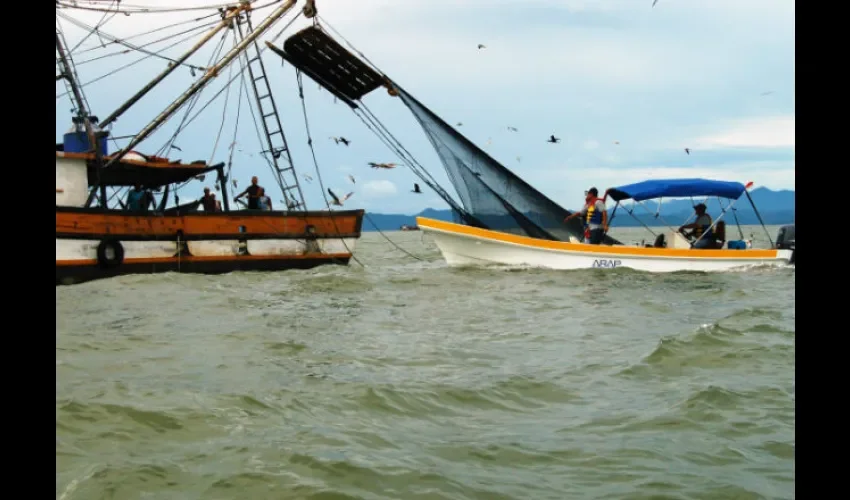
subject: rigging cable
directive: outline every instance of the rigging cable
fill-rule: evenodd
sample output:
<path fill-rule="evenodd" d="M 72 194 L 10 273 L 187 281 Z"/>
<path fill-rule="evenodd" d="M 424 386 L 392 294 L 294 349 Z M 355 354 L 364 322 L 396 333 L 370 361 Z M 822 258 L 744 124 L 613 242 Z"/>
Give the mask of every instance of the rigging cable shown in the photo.
<path fill-rule="evenodd" d="M 425 260 L 411 253 L 400 246 L 383 233 L 377 225 L 365 211 L 364 216 L 370 221 L 377 232 L 382 236 L 397 249 L 403 253 L 419 261 L 425 261 Z"/>
<path fill-rule="evenodd" d="M 176 59 L 160 56 L 159 53 L 163 51 L 151 52 L 143 49 L 139 46 L 122 41 L 119 37 L 118 37 L 99 30 L 99 34 L 119 44 L 129 48 L 149 55 L 150 56 L 156 56 L 169 61 L 172 63 L 177 63 Z M 57 15 L 81 28 L 85 30 L 92 30 L 96 29 L 87 24 L 77 20 L 70 16 L 61 12 L 57 12 Z M 202 70 L 206 68 L 194 67 L 194 69 Z M 191 65 L 181 64 L 183 65 L 192 67 Z"/>
<path fill-rule="evenodd" d="M 74 53 L 92 34 L 97 33 L 99 28 L 104 25 L 109 21 L 105 19 L 110 12 L 105 12 L 101 18 L 91 31 L 75 45 L 68 53 Z M 118 13 L 113 13 L 109 20 L 111 20 Z M 116 1 L 114 0 L 110 0 L 110 4 Z M 99 39 L 100 37 L 98 33 Z M 102 38 L 101 43 L 102 45 Z"/>
<path fill-rule="evenodd" d="M 227 90 L 222 112 L 222 120 L 212 153 L 207 164 L 212 164 L 220 137 L 226 121 L 226 114 L 229 98 L 229 93 L 232 82 L 241 75 L 237 74 L 234 78 L 232 75 L 234 66 L 230 65 L 228 76 L 231 77 L 225 85 L 185 124 L 184 129 L 202 112 L 214 101 L 221 95 L 222 91 Z M 230 153 L 227 166 L 229 172 L 225 175 L 225 179 L 220 180 L 225 183 L 230 175 L 230 170 L 232 163 L 233 154 L 236 132 L 238 128 L 239 116 L 241 108 L 241 100 L 242 84 L 240 84 L 239 96 L 237 108 L 236 124 L 234 130 L 234 137 L 230 147 Z M 191 179 L 172 190 L 175 195 L 192 180 Z M 234 45 L 236 44 L 236 40 L 234 36 Z"/>
<path fill-rule="evenodd" d="M 171 150 L 177 137 L 188 125 L 186 121 L 190 113 L 194 108 L 206 88 L 206 85 L 191 96 L 189 105 L 185 109 L 184 115 L 180 123 L 170 139 L 157 151 L 156 155 L 167 157 Z M 228 35 L 228 30 L 224 30 L 218 45 L 208 61 L 207 66 L 210 66 L 214 60 L 217 60 L 223 50 L 225 41 Z M 225 88 L 229 88 L 228 84 Z"/>
<path fill-rule="evenodd" d="M 463 215 L 468 213 L 460 205 L 451 198 L 448 194 L 421 164 L 413 156 L 386 128 L 368 108 L 362 100 L 359 100 L 361 107 L 365 110 L 365 114 L 381 128 L 386 131 L 386 133 L 389 137 L 397 146 L 392 146 L 382 139 L 391 150 L 405 160 L 406 166 L 419 176 L 421 180 L 443 198 L 454 210 Z M 379 74 L 385 75 L 364 53 L 359 50 L 321 16 L 317 14 L 315 23 L 321 30 L 325 24 L 355 52 L 363 59 L 363 61 Z M 362 116 L 353 110 L 356 115 L 374 132 L 378 133 L 369 126 Z M 317 22 L 321 18 L 321 25 Z M 407 153 L 406 157 L 401 151 Z"/>
<path fill-rule="evenodd" d="M 192 35 L 185 37 L 180 40 L 157 51 L 144 56 L 132 62 L 126 64 L 85 83 L 80 84 L 81 88 L 90 85 L 130 67 L 135 65 L 151 57 L 159 57 L 166 60 L 173 61 L 171 58 L 160 56 L 161 53 L 189 40 L 197 35 L 193 34 Z M 195 69 L 204 70 L 204 68 L 183 64 L 191 69 Z M 59 99 L 70 93 L 68 92 L 56 95 L 56 99 Z"/>
<path fill-rule="evenodd" d="M 296 80 L 298 85 L 299 95 L 301 102 L 307 136 L 308 140 L 307 142 L 310 149 L 315 169 L 324 200 L 329 211 L 332 212 L 330 204 L 325 193 L 325 189 L 316 157 L 309 126 L 308 118 L 304 96 L 302 79 L 300 70 L 296 68 Z M 340 240 L 351 255 L 354 260 L 363 267 L 367 267 L 361 262 L 360 262 L 348 246 L 344 239 L 340 236 Z M 341 234 L 334 217 L 330 217 L 336 230 L 337 234 Z"/>
<path fill-rule="evenodd" d="M 229 98 L 230 88 L 230 84 L 225 87 L 227 91 L 225 95 L 225 100 L 223 105 L 221 122 L 213 147 L 208 163 L 212 163 L 214 157 L 217 150 L 218 145 L 226 120 L 226 115 Z M 234 65 L 230 64 L 228 70 L 228 76 L 232 76 L 234 67 Z M 237 43 L 236 37 L 234 36 L 233 46 L 236 47 Z"/>
<path fill-rule="evenodd" d="M 393 135 L 376 129 L 368 122 L 373 120 L 371 117 L 367 120 L 355 111 L 355 113 L 367 127 L 377 135 L 382 142 L 394 153 L 405 161 L 405 165 L 409 168 L 428 186 L 432 189 L 454 210 L 463 215 L 467 212 L 457 203 L 450 196 L 429 173 L 404 147 Z M 373 119 L 380 124 L 380 121 L 375 118 Z M 391 139 L 395 141 L 398 145 L 392 143 Z"/>
<path fill-rule="evenodd" d="M 61 0 L 57 0 L 56 5 L 66 8 L 99 12 L 118 12 L 126 15 L 135 14 L 153 14 L 162 13 L 185 12 L 202 10 L 221 9 L 227 8 L 233 6 L 233 2 L 203 6 L 187 7 L 164 7 L 162 8 L 139 5 L 124 4 L 124 7 L 137 9 L 139 10 L 107 9 L 100 7 L 87 7 L 78 5 L 83 2 L 97 4 L 95 0 L 74 0 L 75 4 L 70 4 Z M 252 10 L 257 10 L 268 7 L 282 1 L 283 0 L 270 0 L 269 2 L 258 6 L 252 6 Z M 253 4 L 258 0 L 250 0 L 248 3 Z"/>
<path fill-rule="evenodd" d="M 124 55 L 134 50 L 139 51 L 144 48 L 166 41 L 185 34 L 209 28 L 219 24 L 219 20 L 211 22 L 205 23 L 183 31 L 165 36 L 161 38 L 145 43 L 136 47 L 130 47 L 124 50 L 113 52 L 81 61 L 77 64 L 78 66 L 92 62 L 105 59 L 110 57 Z M 193 69 L 201 70 L 206 69 L 183 62 L 180 66 L 187 66 Z M 126 46 L 119 41 L 109 43 L 113 43 Z M 167 58 L 156 55 L 156 57 L 168 60 Z M 106 47 L 95 47 L 95 49 L 100 49 Z"/>
<path fill-rule="evenodd" d="M 241 112 L 243 92 L 244 92 L 244 76 L 240 81 L 240 85 L 238 93 L 237 104 L 237 111 L 232 140 L 229 149 L 230 149 L 227 166 L 227 172 L 224 179 L 220 180 L 225 184 L 232 175 L 232 165 L 234 153 L 236 149 L 235 147 Z M 244 70 L 240 69 L 240 74 Z"/>
<path fill-rule="evenodd" d="M 231 85 L 236 78 L 242 77 L 242 84 L 244 87 L 244 72 L 246 68 L 243 67 L 237 74 L 233 76 L 219 89 L 207 103 L 198 110 L 183 126 L 183 130 L 187 127 L 210 105 Z M 284 26 L 275 38 L 279 37 L 287 28 L 293 24 L 296 19 L 300 16 L 300 12 Z M 255 127 L 261 144 L 262 140 L 259 134 L 259 128 L 256 121 L 256 117 L 253 116 L 253 109 L 249 106 L 251 112 L 254 119 Z M 273 167 L 270 161 L 264 156 L 272 171 L 274 173 Z M 266 50 L 266 46 L 260 49 L 259 54 Z M 135 137 L 135 135 L 123 136 L 120 138 Z M 184 188 L 185 183 L 176 189 Z M 240 60 L 240 67 L 243 63 L 241 57 Z M 236 131 L 233 133 L 235 138 Z M 219 42 L 223 44 L 223 40 Z M 251 98 L 246 96 L 247 99 Z"/>
<path fill-rule="evenodd" d="M 284 198 L 288 200 L 283 182 L 280 177 L 280 173 L 275 170 L 273 163 L 266 154 L 265 149 L 262 149 L 260 153 L 276 180 Z M 257 119 L 252 105 L 248 105 L 251 114 L 260 147 L 263 148 L 263 141 Z M 301 15 L 303 11 L 299 11 L 278 33 L 272 40 L 273 41 L 280 37 L 286 29 L 288 29 Z M 239 76 L 242 76 L 242 84 L 246 87 L 245 82 L 245 73 L 248 68 L 248 63 L 243 62 L 242 58 L 239 58 L 239 63 L 241 68 Z M 264 51 L 268 50 L 268 46 L 258 47 L 254 46 L 257 48 L 257 57 L 261 57 Z M 246 90 L 246 99 L 251 103 L 251 99 L 246 88 Z M 257 102 L 258 110 L 258 114 L 263 114 L 259 108 L 259 102 Z M 244 59 L 248 60 L 247 52 Z M 290 161 L 290 166 L 293 166 Z"/>
<path fill-rule="evenodd" d="M 305 120 L 305 127 L 307 128 L 308 136 L 308 144 L 313 154 L 314 163 L 322 194 L 329 209 L 330 209 L 330 205 L 325 193 L 325 188 L 319 172 L 318 166 L 312 146 L 312 140 L 309 133 L 309 127 L 307 123 L 306 108 L 304 108 Z M 401 247 L 384 234 L 367 213 L 364 210 L 364 215 L 372 224 L 376 231 L 396 248 L 405 254 L 417 260 L 422 261 L 424 260 Z M 304 103 L 303 88 L 300 70 L 296 69 L 297 73 L 297 78 L 299 89 L 299 94 L 302 101 L 302 106 Z M 404 155 L 399 153 L 397 148 L 393 148 L 380 134 L 376 134 L 382 141 L 386 145 L 397 154 L 404 159 Z M 376 132 L 360 115 L 355 112 L 355 113 L 371 131 Z M 424 182 L 433 188 L 429 182 L 425 179 L 423 179 Z M 365 106 L 360 100 L 361 105 Z M 337 231 L 339 233 L 338 228 Z"/>
<path fill-rule="evenodd" d="M 128 40 L 151 34 L 181 25 L 194 23 L 213 17 L 218 17 L 221 15 L 218 12 L 192 19 L 185 20 L 167 25 L 147 31 L 145 31 L 114 40 L 110 40 L 106 45 L 119 44 Z M 83 54 L 95 50 L 105 48 L 102 46 L 95 46 L 84 49 L 78 53 Z M 217 24 L 217 21 L 212 24 Z"/>
<path fill-rule="evenodd" d="M 397 147 L 406 153 L 410 160 L 422 171 L 424 176 L 431 180 L 435 185 L 439 185 L 439 184 L 424 167 L 404 146 L 399 140 L 395 138 L 392 134 L 361 100 L 361 105 L 373 122 L 383 130 L 385 134 L 393 140 Z M 428 180 L 423 178 L 423 182 Z"/>

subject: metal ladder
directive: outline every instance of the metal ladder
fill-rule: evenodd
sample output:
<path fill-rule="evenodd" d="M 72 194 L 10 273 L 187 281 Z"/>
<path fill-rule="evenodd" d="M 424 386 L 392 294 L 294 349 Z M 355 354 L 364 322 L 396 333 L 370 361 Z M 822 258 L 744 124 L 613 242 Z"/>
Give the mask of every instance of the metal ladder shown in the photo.
<path fill-rule="evenodd" d="M 288 210 L 306 210 L 306 205 L 283 130 L 261 56 L 259 47 L 256 40 L 245 48 L 244 54 L 246 59 L 250 78 L 266 139 L 267 149 L 261 153 L 270 157 Z M 250 20 L 250 13 L 236 19 L 235 25 L 240 39 L 245 39 L 242 28 L 243 22 L 247 27 L 247 34 L 253 33 L 253 27 Z"/>

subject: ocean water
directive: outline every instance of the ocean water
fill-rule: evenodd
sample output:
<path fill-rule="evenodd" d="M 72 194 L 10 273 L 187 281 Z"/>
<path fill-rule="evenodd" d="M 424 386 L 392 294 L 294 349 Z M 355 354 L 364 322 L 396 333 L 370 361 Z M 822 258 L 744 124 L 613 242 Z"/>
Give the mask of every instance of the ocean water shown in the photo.
<path fill-rule="evenodd" d="M 276 273 L 241 273 L 219 276 L 168 275 L 127 277 L 56 288 L 56 497 L 63 499 L 787 499 L 795 498 L 795 269 L 752 269 L 744 272 L 651 274 L 624 269 L 573 271 L 447 268 L 431 240 L 419 232 L 392 232 L 385 235 L 420 260 L 402 253 L 378 233 L 365 233 L 351 265 Z M 644 229 L 614 229 L 611 234 L 626 241 L 650 239 Z M 761 228 L 746 228 L 757 236 L 757 247 L 767 244 Z"/>

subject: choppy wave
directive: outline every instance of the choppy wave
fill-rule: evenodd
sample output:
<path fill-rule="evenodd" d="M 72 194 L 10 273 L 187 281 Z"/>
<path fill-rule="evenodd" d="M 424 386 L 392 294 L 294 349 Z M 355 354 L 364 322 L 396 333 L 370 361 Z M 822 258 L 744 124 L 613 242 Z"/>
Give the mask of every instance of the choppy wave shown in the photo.
<path fill-rule="evenodd" d="M 414 233 L 396 233 L 406 249 L 429 260 L 413 261 L 369 234 L 358 256 L 366 265 L 279 273 L 237 273 L 221 276 L 133 276 L 57 289 L 56 498 L 245 498 L 376 499 L 380 498 L 517 499 L 794 498 L 795 426 L 794 272 L 758 270 L 736 273 L 654 275 L 643 273 L 445 268 L 437 252 Z"/>

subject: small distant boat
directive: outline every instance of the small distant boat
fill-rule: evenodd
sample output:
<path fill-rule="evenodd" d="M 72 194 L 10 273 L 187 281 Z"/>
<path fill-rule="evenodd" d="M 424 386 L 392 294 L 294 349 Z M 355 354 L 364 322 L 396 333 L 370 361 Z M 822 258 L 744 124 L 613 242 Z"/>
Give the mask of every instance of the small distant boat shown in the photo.
<path fill-rule="evenodd" d="M 416 225 L 409 225 L 405 224 L 400 227 L 401 232 L 402 231 L 418 231 L 421 229 Z"/>

